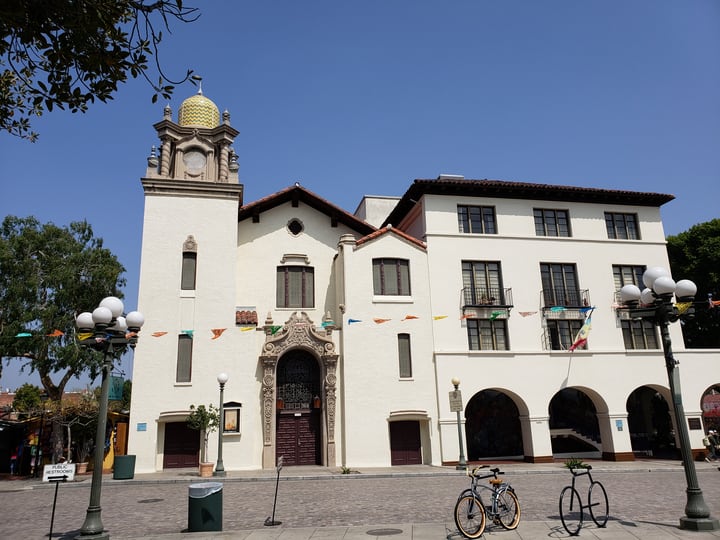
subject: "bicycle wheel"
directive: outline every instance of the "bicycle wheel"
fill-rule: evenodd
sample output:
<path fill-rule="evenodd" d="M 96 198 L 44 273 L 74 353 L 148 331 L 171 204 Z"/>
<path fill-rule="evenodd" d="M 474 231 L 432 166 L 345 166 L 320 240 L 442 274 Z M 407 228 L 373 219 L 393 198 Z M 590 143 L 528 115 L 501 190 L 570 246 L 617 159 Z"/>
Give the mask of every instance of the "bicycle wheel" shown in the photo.
<path fill-rule="evenodd" d="M 456 525 L 460 533 L 467 538 L 472 539 L 479 538 L 484 532 L 486 521 L 486 516 L 482 505 L 480 501 L 471 494 L 469 495 L 461 495 L 455 506 L 454 517 Z"/>
<path fill-rule="evenodd" d="M 566 486 L 561 493 L 559 501 L 559 507 L 560 515 L 563 526 L 568 533 L 573 536 L 578 534 L 583 522 L 583 515 L 582 502 L 576 489 L 571 486 Z"/>
<path fill-rule="evenodd" d="M 497 497 L 497 517 L 502 527 L 507 530 L 514 530 L 519 524 L 521 512 L 519 502 L 515 493 L 510 489 L 500 492 Z"/>
<path fill-rule="evenodd" d="M 588 495 L 588 500 L 590 516 L 598 527 L 604 527 L 608 521 L 609 507 L 607 494 L 603 485 L 597 481 L 593 481 L 590 485 Z"/>

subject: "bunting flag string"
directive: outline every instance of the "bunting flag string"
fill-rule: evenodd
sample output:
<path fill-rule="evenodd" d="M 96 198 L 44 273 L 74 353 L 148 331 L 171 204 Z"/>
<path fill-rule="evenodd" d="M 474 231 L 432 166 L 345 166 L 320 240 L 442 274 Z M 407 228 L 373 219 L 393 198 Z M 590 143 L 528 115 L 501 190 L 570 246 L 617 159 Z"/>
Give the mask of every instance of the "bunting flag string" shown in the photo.
<path fill-rule="evenodd" d="M 374 318 L 373 321 L 377 324 L 381 324 L 390 321 L 391 319 Z"/>
<path fill-rule="evenodd" d="M 23 332 L 16 334 L 16 336 L 14 337 L 19 338 L 32 337 L 32 334 L 27 332 Z"/>
<path fill-rule="evenodd" d="M 348 318 L 348 324 L 359 323 L 363 322 L 363 321 L 358 319 L 354 319 L 350 318 L 349 320 Z"/>
<path fill-rule="evenodd" d="M 410 315 L 408 314 L 402 319 L 400 320 L 402 321 L 415 319 L 419 319 L 419 317 L 414 315 Z"/>
<path fill-rule="evenodd" d="M 254 326 L 244 326 L 246 327 L 241 327 L 240 330 L 242 332 L 251 331 L 256 329 L 256 327 Z"/>
<path fill-rule="evenodd" d="M 192 330 L 181 330 L 181 332 L 179 333 L 187 335 L 191 338 L 195 337 L 194 336 L 194 330 L 190 329 Z"/>
<path fill-rule="evenodd" d="M 272 326 L 270 327 L 271 331 L 271 335 L 275 335 L 282 327 L 283 326 Z"/>
<path fill-rule="evenodd" d="M 492 321 L 496 320 L 498 317 L 499 316 L 503 314 L 503 311 L 493 311 L 490 316 L 490 319 L 488 320 Z"/>
<path fill-rule="evenodd" d="M 214 328 L 216 329 L 211 329 L 213 336 L 211 339 L 212 340 L 218 339 L 221 335 L 225 332 L 226 328 Z"/>
<path fill-rule="evenodd" d="M 675 305 L 678 311 L 678 314 L 682 315 L 683 314 L 687 312 L 688 310 L 693 304 L 692 302 L 684 302 L 682 303 L 676 303 Z"/>
<path fill-rule="evenodd" d="M 460 320 L 469 319 L 467 318 L 472 318 L 473 315 L 471 314 L 463 314 L 460 316 Z"/>
<path fill-rule="evenodd" d="M 437 316 L 433 316 L 433 319 L 436 320 L 440 320 L 444 319 L 448 317 L 447 315 L 439 315 Z"/>
<path fill-rule="evenodd" d="M 81 333 L 78 333 L 77 336 L 80 341 L 83 341 L 91 338 L 95 335 L 91 332 L 85 332 Z"/>
<path fill-rule="evenodd" d="M 519 311 L 521 312 L 517 312 L 523 317 L 526 317 L 537 314 L 539 312 L 537 311 Z"/>
<path fill-rule="evenodd" d="M 712 300 L 711 296 L 709 299 L 709 308 L 712 309 L 716 307 L 720 306 L 720 300 Z"/>
<path fill-rule="evenodd" d="M 154 337 L 161 337 L 169 333 L 166 331 L 156 331 L 151 334 L 153 338 Z"/>
<path fill-rule="evenodd" d="M 552 312 L 559 312 L 566 311 L 566 308 L 563 306 L 554 306 L 550 308 L 551 313 Z"/>
<path fill-rule="evenodd" d="M 57 329 L 54 330 L 54 331 L 48 334 L 45 335 L 48 337 L 59 337 L 64 335 L 65 334 L 61 331 Z"/>
<path fill-rule="evenodd" d="M 333 326 L 335 325 L 334 321 L 325 321 L 321 323 L 321 327 L 324 328 L 328 327 L 329 326 Z"/>

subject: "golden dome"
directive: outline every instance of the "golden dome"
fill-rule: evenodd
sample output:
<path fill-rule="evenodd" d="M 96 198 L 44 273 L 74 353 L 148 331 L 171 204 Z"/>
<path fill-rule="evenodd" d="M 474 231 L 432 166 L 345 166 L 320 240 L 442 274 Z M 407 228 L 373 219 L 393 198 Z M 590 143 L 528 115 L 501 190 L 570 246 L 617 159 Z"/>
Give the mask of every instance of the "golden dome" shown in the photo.
<path fill-rule="evenodd" d="M 200 89 L 198 93 L 184 100 L 179 109 L 178 114 L 178 123 L 182 126 L 188 126 L 210 128 L 214 128 L 218 126 L 220 122 L 220 117 L 219 110 L 212 100 L 205 97 Z"/>

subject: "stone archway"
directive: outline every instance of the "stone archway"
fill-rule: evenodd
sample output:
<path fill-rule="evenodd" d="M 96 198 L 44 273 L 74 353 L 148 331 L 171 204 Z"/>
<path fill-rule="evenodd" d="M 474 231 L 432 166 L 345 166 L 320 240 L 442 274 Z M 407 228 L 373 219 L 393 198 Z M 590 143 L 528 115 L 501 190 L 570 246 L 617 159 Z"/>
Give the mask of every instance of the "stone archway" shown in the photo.
<path fill-rule="evenodd" d="M 276 465 L 275 455 L 276 451 L 276 379 L 278 360 L 285 353 L 294 349 L 301 349 L 311 353 L 318 358 L 322 372 L 323 426 L 323 462 L 325 466 L 334 467 L 336 457 L 334 436 L 335 430 L 337 378 L 336 374 L 338 355 L 331 337 L 334 326 L 331 322 L 319 330 L 305 312 L 294 312 L 281 328 L 277 328 L 269 315 L 265 322 L 265 341 L 260 358 L 263 369 L 262 389 L 263 393 L 263 452 L 262 461 L 264 469 L 273 469 Z"/>

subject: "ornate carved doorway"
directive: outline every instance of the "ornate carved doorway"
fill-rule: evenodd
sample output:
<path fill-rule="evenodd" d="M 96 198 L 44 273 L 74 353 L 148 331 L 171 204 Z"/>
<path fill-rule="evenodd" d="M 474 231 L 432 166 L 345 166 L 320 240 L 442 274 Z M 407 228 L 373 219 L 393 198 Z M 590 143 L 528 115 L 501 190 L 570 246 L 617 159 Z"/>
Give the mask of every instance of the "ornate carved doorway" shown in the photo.
<path fill-rule="evenodd" d="M 277 456 L 283 456 L 284 465 L 318 465 L 322 463 L 321 444 L 321 386 L 319 367 L 317 361 L 311 354 L 299 349 L 295 349 L 288 352 L 280 358 L 277 368 L 277 411 L 276 426 Z"/>
<path fill-rule="evenodd" d="M 263 468 L 274 468 L 281 454 L 285 465 L 316 464 L 335 467 L 335 425 L 337 381 L 336 372 L 338 358 L 332 336 L 335 324 L 325 322 L 322 328 L 318 328 L 305 312 L 295 312 L 279 330 L 268 315 L 264 328 L 266 336 L 260 360 L 263 368 Z"/>

